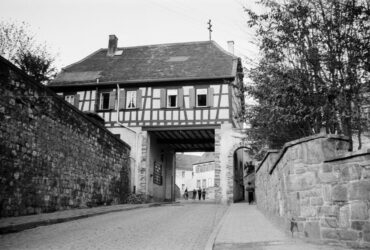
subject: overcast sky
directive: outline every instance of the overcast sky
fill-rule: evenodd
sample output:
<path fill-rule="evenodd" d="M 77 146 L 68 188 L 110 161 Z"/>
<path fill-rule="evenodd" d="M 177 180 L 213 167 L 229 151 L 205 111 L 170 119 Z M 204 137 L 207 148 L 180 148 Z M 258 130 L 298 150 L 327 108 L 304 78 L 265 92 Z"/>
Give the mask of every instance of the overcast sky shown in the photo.
<path fill-rule="evenodd" d="M 98 49 L 107 47 L 109 34 L 115 34 L 118 38 L 118 47 L 196 41 L 204 41 L 209 39 L 207 22 L 211 18 L 213 27 L 212 39 L 227 50 L 227 41 L 231 40 L 235 41 L 235 54 L 242 58 L 246 56 L 254 58 L 257 52 L 256 48 L 250 43 L 253 39 L 253 33 L 246 24 L 246 16 L 242 6 L 258 10 L 253 0 L 0 0 L 0 20 L 24 21 L 29 24 L 38 41 L 47 43 L 51 52 L 58 55 L 57 67 L 60 68 L 80 60 Z"/>

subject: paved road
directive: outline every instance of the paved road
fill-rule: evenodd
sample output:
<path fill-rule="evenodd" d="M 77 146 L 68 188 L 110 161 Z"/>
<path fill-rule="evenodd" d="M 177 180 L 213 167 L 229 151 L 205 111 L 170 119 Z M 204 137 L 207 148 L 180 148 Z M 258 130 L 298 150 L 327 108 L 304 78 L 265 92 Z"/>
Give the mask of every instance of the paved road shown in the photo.
<path fill-rule="evenodd" d="M 226 206 L 214 204 L 179 204 L 165 206 L 139 209 L 114 213 L 58 224 L 36 228 L 17 233 L 5 235 L 0 235 L 0 249 L 77 249 L 171 249 L 204 249 L 207 241 L 210 235 L 222 217 L 227 208 Z"/>

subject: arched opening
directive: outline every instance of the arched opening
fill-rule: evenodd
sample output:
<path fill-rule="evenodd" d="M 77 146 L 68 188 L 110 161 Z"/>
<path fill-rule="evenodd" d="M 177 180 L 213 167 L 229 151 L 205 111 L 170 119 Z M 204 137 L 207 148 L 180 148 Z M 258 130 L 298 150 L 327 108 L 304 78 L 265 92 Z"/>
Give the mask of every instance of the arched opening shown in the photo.
<path fill-rule="evenodd" d="M 239 147 L 234 151 L 233 158 L 233 169 L 234 175 L 233 180 L 233 202 L 249 201 L 254 202 L 254 185 L 255 181 L 254 170 L 254 166 L 247 147 Z M 251 191 L 253 192 L 251 196 Z"/>

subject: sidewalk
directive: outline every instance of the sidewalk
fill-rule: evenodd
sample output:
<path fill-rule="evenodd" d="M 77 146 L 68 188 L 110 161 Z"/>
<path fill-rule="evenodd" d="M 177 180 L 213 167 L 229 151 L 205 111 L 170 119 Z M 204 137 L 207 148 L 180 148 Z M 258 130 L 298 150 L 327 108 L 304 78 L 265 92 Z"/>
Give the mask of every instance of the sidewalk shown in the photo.
<path fill-rule="evenodd" d="M 69 221 L 108 213 L 115 212 L 130 210 L 134 209 L 151 207 L 164 205 L 169 204 L 173 204 L 170 202 L 163 203 L 158 203 L 136 204 L 124 204 L 118 205 L 104 206 L 82 209 L 74 209 L 59 211 L 51 213 L 47 213 L 32 215 L 13 217 L 0 218 L 0 234 L 4 234 L 17 232 L 36 227 Z"/>
<path fill-rule="evenodd" d="M 207 244 L 207 250 L 214 249 L 218 250 L 233 249 L 244 249 L 267 250 L 339 250 L 350 249 L 344 247 L 309 243 L 297 238 L 289 236 L 276 227 L 257 209 L 255 205 L 250 205 L 247 203 L 236 203 L 231 205 L 221 221 L 217 229 L 213 238 L 209 240 L 209 244 Z"/>

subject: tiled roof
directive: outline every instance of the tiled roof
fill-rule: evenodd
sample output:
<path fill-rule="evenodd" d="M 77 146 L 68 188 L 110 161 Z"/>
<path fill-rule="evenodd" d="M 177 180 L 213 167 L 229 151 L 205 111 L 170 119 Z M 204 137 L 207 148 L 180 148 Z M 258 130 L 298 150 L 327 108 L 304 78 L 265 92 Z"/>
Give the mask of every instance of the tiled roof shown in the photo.
<path fill-rule="evenodd" d="M 153 81 L 183 79 L 181 80 L 235 77 L 237 58 L 224 50 L 214 41 L 207 41 L 205 42 L 195 42 L 141 46 L 133 47 L 117 48 L 117 52 L 122 50 L 122 55 L 107 56 L 107 49 L 101 49 L 88 56 L 80 61 L 70 65 L 63 69 L 63 70 L 50 85 L 67 85 L 86 84 L 96 82 L 96 78 L 99 78 L 99 83 L 108 82 Z"/>
<path fill-rule="evenodd" d="M 200 156 L 192 155 L 180 154 L 176 154 L 176 169 L 179 169 L 192 171 L 193 169 L 192 165 L 196 162 L 201 158 Z"/>
<path fill-rule="evenodd" d="M 197 162 L 193 164 L 198 164 L 214 161 L 215 156 L 214 152 L 205 152 Z"/>

